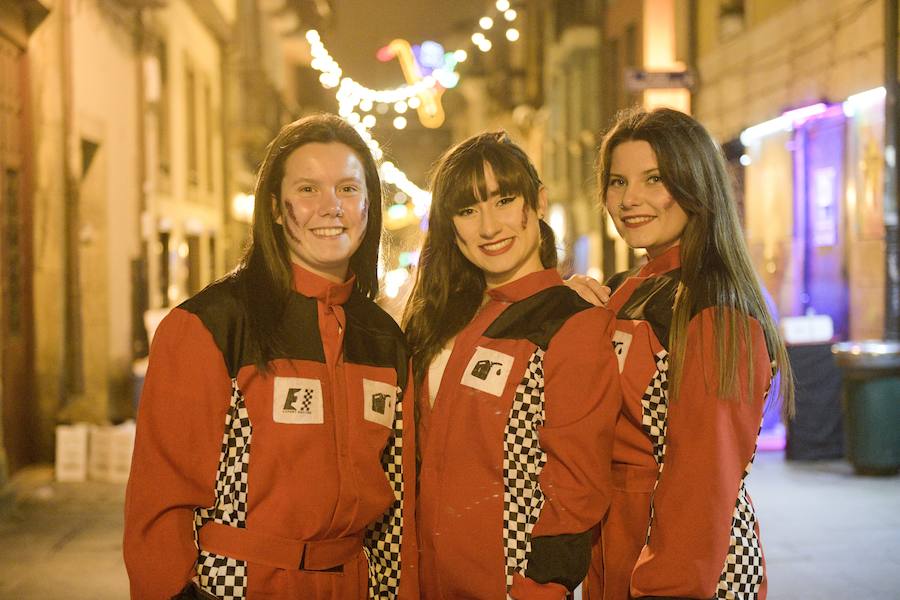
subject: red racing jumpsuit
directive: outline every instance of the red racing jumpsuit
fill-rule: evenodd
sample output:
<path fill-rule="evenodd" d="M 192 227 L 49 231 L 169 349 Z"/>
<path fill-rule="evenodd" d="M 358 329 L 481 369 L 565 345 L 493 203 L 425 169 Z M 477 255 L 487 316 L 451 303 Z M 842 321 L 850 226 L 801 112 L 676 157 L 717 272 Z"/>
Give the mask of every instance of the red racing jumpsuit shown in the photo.
<path fill-rule="evenodd" d="M 343 284 L 333 283 L 293 265 L 294 288 L 281 323 L 287 334 L 265 374 L 255 367 L 255 353 L 233 278 L 216 283 L 171 311 L 161 323 L 153 341 L 148 371 L 138 413 L 136 442 L 126 498 L 124 552 L 133 598 L 158 600 L 173 597 L 195 576 L 204 590 L 221 599 L 284 599 L 359 600 L 369 598 L 418 598 L 414 518 L 414 427 L 402 401 L 408 375 L 408 356 L 401 331 L 388 315 L 354 289 L 354 278 Z"/>
<path fill-rule="evenodd" d="M 755 453 L 765 396 L 771 377 L 771 364 L 763 332 L 757 320 L 749 318 L 751 344 L 739 352 L 738 398 L 723 398 L 718 392 L 718 370 L 712 307 L 701 310 L 689 321 L 679 398 L 669 407 L 667 382 L 669 333 L 674 299 L 680 275 L 680 249 L 678 245 L 646 264 L 635 275 L 620 274 L 609 281 L 614 290 L 608 307 L 616 313 L 616 330 L 613 340 L 619 360 L 624 406 L 616 427 L 613 460 L 614 497 L 596 543 L 585 597 L 591 600 L 627 600 L 631 598 L 668 598 L 762 600 L 766 597 L 766 580 L 758 527 L 745 481 Z M 752 387 L 748 364 L 752 362 Z"/>
<path fill-rule="evenodd" d="M 614 320 L 608 310 L 591 307 L 565 286 L 554 269 L 536 272 L 488 292 L 490 300 L 456 338 L 432 407 L 426 390 L 419 394 L 421 457 L 419 504 L 417 510 L 421 546 L 420 577 L 423 599 L 485 599 L 562 598 L 581 581 L 587 571 L 594 529 L 606 510 L 610 495 L 610 464 L 613 427 L 621 405 L 616 359 L 610 340 Z"/>

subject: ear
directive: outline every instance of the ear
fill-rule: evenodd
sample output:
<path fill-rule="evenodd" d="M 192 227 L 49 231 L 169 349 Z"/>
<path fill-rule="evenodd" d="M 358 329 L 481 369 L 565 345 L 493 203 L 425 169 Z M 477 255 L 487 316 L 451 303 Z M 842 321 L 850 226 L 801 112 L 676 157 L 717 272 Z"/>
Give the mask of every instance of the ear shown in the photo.
<path fill-rule="evenodd" d="M 276 224 L 282 225 L 282 213 L 281 208 L 278 200 L 273 193 L 271 197 L 272 208 L 272 212 L 274 220 Z"/>
<path fill-rule="evenodd" d="M 537 212 L 539 219 L 545 219 L 548 209 L 548 198 L 546 188 L 543 186 L 541 186 L 538 191 L 538 197 Z"/>

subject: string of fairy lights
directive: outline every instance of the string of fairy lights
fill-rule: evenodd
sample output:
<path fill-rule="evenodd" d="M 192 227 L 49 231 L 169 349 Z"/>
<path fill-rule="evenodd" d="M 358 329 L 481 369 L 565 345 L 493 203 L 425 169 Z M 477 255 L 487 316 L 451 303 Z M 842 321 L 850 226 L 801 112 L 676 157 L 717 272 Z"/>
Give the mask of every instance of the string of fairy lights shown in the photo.
<path fill-rule="evenodd" d="M 443 120 L 443 110 L 440 105 L 440 95 L 446 90 L 457 86 L 461 77 L 456 67 L 467 60 L 469 53 L 464 47 L 446 52 L 437 42 L 424 42 L 414 49 L 404 40 L 395 40 L 379 51 L 378 58 L 383 61 L 397 59 L 407 80 L 407 84 L 385 89 L 372 89 L 345 75 L 336 60 L 330 54 L 317 30 L 308 30 L 305 35 L 312 56 L 311 67 L 320 73 L 319 80 L 324 89 L 334 89 L 339 114 L 354 126 L 369 146 L 377 160 L 383 159 L 383 151 L 371 132 L 378 122 L 378 116 L 392 112 L 392 125 L 399 131 L 408 125 L 406 114 L 411 110 L 417 111 L 421 122 L 427 127 L 439 127 Z M 469 38 L 473 47 L 485 54 L 494 48 L 487 32 L 505 27 L 504 38 L 512 43 L 520 39 L 520 32 L 513 26 L 519 15 L 508 0 L 496 0 L 492 8 L 478 20 L 477 26 Z M 391 161 L 382 161 L 379 173 L 385 182 L 394 186 L 412 200 L 414 214 L 420 218 L 427 214 L 431 199 L 430 193 L 413 183 L 401 169 Z"/>

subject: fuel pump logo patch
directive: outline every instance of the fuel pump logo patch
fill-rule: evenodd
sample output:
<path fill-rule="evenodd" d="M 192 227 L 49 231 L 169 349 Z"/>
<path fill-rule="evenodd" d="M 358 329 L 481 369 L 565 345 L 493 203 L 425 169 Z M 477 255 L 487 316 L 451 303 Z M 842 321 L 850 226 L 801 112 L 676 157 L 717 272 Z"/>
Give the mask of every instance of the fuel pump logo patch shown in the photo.
<path fill-rule="evenodd" d="M 276 423 L 295 424 L 324 424 L 323 403 L 321 385 L 320 381 L 315 379 L 275 377 L 273 397 L 273 419 Z"/>
<path fill-rule="evenodd" d="M 391 428 L 393 424 L 397 393 L 397 387 L 391 384 L 363 378 L 364 419 Z"/>
<path fill-rule="evenodd" d="M 461 380 L 462 384 L 496 396 L 501 396 L 515 359 L 509 355 L 478 346 L 474 353 Z"/>

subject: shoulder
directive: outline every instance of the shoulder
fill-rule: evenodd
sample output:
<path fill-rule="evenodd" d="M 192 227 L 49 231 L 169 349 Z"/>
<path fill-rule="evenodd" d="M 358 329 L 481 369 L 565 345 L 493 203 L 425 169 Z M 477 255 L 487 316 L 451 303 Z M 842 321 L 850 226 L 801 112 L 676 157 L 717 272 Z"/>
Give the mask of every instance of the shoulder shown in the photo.
<path fill-rule="evenodd" d="M 399 325 L 389 314 L 372 300 L 355 291 L 354 291 L 345 305 L 345 310 L 348 320 L 353 322 L 357 327 L 373 335 L 386 336 L 400 340 L 404 340 L 404 335 Z"/>
<path fill-rule="evenodd" d="M 225 323 L 236 319 L 244 315 L 238 292 L 239 282 L 235 276 L 228 276 L 211 284 L 195 295 L 181 303 L 177 308 L 195 315 L 201 319 L 211 331 Z"/>
<path fill-rule="evenodd" d="M 558 285 L 547 288 L 525 299 L 512 304 L 489 326 L 484 335 L 491 338 L 520 339 L 528 339 L 545 350 L 550 341 L 562 326 L 575 315 L 594 308 L 591 304 L 584 300 L 574 291 L 563 285 Z"/>

